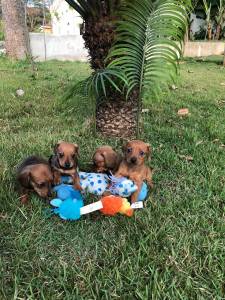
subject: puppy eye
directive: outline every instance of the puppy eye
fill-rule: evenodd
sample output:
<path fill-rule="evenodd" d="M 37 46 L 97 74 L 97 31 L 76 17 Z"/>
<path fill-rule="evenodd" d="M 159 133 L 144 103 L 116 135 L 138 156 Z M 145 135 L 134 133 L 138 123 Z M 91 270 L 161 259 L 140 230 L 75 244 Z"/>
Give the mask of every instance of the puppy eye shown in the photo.
<path fill-rule="evenodd" d="M 140 151 L 139 155 L 140 153 L 140 157 L 141 155 L 142 157 L 146 154 L 145 153 L 144 151 Z"/>
<path fill-rule="evenodd" d="M 64 155 L 62 152 L 59 152 L 59 156 L 61 159 Z"/>
<path fill-rule="evenodd" d="M 127 151 L 127 153 L 131 153 L 132 152 L 132 148 L 128 148 Z"/>
<path fill-rule="evenodd" d="M 38 187 L 42 188 L 45 187 L 46 183 L 44 182 L 39 184 L 38 183 Z"/>

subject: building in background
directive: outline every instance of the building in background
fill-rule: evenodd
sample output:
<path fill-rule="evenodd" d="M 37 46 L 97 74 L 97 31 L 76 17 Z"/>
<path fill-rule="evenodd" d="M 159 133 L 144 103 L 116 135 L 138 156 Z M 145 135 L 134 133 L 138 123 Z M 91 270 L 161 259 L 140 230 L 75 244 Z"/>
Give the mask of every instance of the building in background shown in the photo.
<path fill-rule="evenodd" d="M 54 0 L 50 8 L 52 23 L 52 33 L 55 35 L 80 35 L 80 30 L 82 22 L 82 20 L 78 13 L 67 4 L 65 0 Z"/>

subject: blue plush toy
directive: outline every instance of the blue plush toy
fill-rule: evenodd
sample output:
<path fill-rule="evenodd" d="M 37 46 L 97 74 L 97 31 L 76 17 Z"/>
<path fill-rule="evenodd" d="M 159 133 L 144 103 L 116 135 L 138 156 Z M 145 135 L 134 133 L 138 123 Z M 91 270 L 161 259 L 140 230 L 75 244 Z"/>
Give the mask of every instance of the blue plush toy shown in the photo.
<path fill-rule="evenodd" d="M 57 198 L 54 199 L 50 202 L 52 206 L 57 207 L 53 209 L 54 213 L 59 215 L 62 219 L 67 220 L 78 220 L 81 216 L 80 210 L 83 205 L 84 205 L 83 200 L 83 198 L 80 192 L 74 189 L 72 185 L 61 184 L 55 187 L 54 186 L 54 190 L 57 194 Z"/>
<path fill-rule="evenodd" d="M 138 196 L 138 201 L 142 201 L 146 200 L 148 193 L 148 187 L 146 183 L 144 181 L 140 192 Z"/>

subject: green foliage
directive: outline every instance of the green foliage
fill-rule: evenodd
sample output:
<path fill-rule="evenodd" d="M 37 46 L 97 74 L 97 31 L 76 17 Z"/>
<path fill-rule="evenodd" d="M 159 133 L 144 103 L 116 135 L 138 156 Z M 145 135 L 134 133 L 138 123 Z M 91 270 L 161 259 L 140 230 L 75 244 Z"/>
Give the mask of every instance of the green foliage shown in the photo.
<path fill-rule="evenodd" d="M 106 69 L 106 73 L 111 67 L 118 70 L 114 77 L 118 79 L 116 74 L 120 74 L 125 82 L 127 81 L 127 95 L 134 89 L 138 89 L 141 101 L 144 94 L 150 90 L 155 94 L 159 93 L 162 86 L 174 79 L 177 73 L 177 63 L 182 53 L 182 43 L 187 26 L 187 9 L 190 5 L 189 1 L 183 2 L 176 0 L 170 0 L 160 1 L 155 3 L 148 0 L 132 0 L 124 4 L 120 12 L 120 20 L 116 29 L 115 45 L 111 49 L 109 53 L 108 58 L 111 62 Z M 102 78 L 97 78 L 100 82 L 94 85 L 102 89 L 103 83 Z M 91 85 L 94 82 L 90 81 Z"/>
<path fill-rule="evenodd" d="M 141 97 L 144 92 L 153 91 L 158 92 L 163 83 L 168 83 L 171 79 L 174 80 L 177 70 L 177 62 L 182 54 L 182 44 L 187 25 L 187 18 L 186 7 L 190 4 L 188 1 L 185 3 L 175 0 L 167 0 L 154 3 L 148 0 L 141 0 L 141 6 L 138 0 L 131 0 L 123 8 L 121 12 L 122 21 L 120 21 L 116 31 L 117 32 L 115 45 L 110 51 L 109 56 L 112 60 L 108 67 L 120 67 L 124 72 L 128 79 L 128 93 L 135 88 L 139 88 Z"/>
<path fill-rule="evenodd" d="M 97 21 L 99 17 L 105 15 L 107 16 L 113 14 L 117 9 L 121 1 L 122 0 L 103 0 L 105 1 L 99 0 L 94 1 L 90 0 L 64 0 L 79 13 L 84 20 L 91 18 Z"/>
<path fill-rule="evenodd" d="M 32 76 L 32 69 L 26 62 L 14 63 L 5 58 L 0 58 L 0 132 L 0 179 L 1 183 L 0 196 L 0 299 L 54 299 L 61 300 L 80 299 L 135 299 L 139 300 L 152 299 L 224 299 L 224 278 L 225 242 L 224 238 L 225 198 L 224 176 L 225 148 L 224 97 L 225 87 L 221 85 L 225 77 L 225 69 L 217 65 L 223 61 L 221 56 L 216 62 L 202 59 L 198 62 L 190 60 L 181 64 L 181 76 L 176 89 L 168 95 L 163 94 L 160 101 L 146 102 L 144 108 L 149 110 L 143 114 L 144 135 L 140 137 L 152 145 L 152 166 L 155 170 L 154 175 L 155 188 L 151 193 L 145 209 L 136 211 L 134 218 L 119 216 L 108 218 L 93 213 L 76 222 L 64 222 L 57 217 L 46 218 L 45 210 L 50 205 L 31 194 L 31 202 L 26 206 L 20 205 L 19 197 L 14 188 L 15 179 L 13 169 L 26 156 L 34 153 L 49 157 L 52 153 L 52 145 L 61 139 L 79 143 L 80 149 L 79 163 L 89 162 L 96 147 L 107 143 L 120 151 L 122 144 L 119 139 L 106 139 L 101 136 L 94 136 L 90 122 L 92 102 L 89 98 L 84 101 L 78 96 L 66 102 L 61 102 L 61 93 L 73 79 L 72 74 L 76 73 L 76 82 L 88 77 L 91 72 L 87 64 L 74 62 L 60 62 L 54 61 L 37 64 L 38 72 L 35 80 Z M 177 110 L 183 107 L 189 109 L 191 115 L 183 118 L 177 117 Z M 14 95 L 19 86 L 25 90 L 24 96 L 19 98 Z M 193 156 L 193 161 L 186 160 L 187 156 Z"/>

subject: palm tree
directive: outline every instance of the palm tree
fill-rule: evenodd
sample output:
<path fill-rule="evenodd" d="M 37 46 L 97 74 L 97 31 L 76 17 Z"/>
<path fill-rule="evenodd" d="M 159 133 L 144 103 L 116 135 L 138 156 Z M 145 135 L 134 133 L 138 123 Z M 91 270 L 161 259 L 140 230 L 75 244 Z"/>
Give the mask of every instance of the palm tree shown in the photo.
<path fill-rule="evenodd" d="M 105 62 L 104 62 L 109 50 L 111 47 L 114 40 L 114 36 L 116 15 L 121 2 L 121 0 L 107 0 L 103 1 L 99 0 L 95 1 L 89 0 L 64 0 L 80 14 L 83 19 L 82 35 L 85 42 L 85 47 L 88 49 L 90 58 L 90 63 L 93 70 L 105 68 Z"/>
<path fill-rule="evenodd" d="M 138 123 L 143 97 L 148 95 L 149 89 L 153 92 L 158 93 L 163 83 L 167 83 L 174 79 L 177 69 L 177 62 L 181 55 L 182 43 L 187 26 L 187 18 L 186 7 L 190 5 L 189 0 L 165 0 L 154 2 L 151 0 L 127 0 L 116 4 L 116 8 L 110 16 L 110 20 L 118 20 L 110 25 L 113 33 L 109 43 L 105 49 L 102 63 L 96 69 L 89 47 L 89 51 L 91 58 L 91 64 L 95 71 L 86 82 L 89 89 L 94 94 L 97 101 L 96 121 L 97 129 L 105 135 L 113 135 L 122 137 L 135 135 L 139 132 L 138 127 Z M 102 43 L 102 35 L 93 35 L 93 30 L 87 27 L 87 19 L 84 18 L 83 11 L 79 11 L 73 3 L 73 7 L 80 12 L 84 20 L 84 39 L 86 27 L 88 29 L 89 35 L 92 40 L 97 39 Z M 84 4 L 94 3 L 90 0 L 77 1 L 80 10 L 81 2 L 84 9 Z M 113 3 L 113 1 L 103 1 L 99 0 L 97 3 Z M 98 25 L 100 21 L 102 25 L 106 26 L 98 15 Z M 100 10 L 95 10 L 95 17 Z M 73 0 L 65 0 L 69 3 Z M 95 24 L 93 20 L 92 27 L 93 28 Z M 96 1 L 94 7 L 97 8 Z"/>
<path fill-rule="evenodd" d="M 216 33 L 216 39 L 219 40 L 220 38 L 222 26 L 225 24 L 225 0 L 220 0 L 218 8 L 218 13 L 216 17 L 215 18 L 217 24 Z"/>
<path fill-rule="evenodd" d="M 25 14 L 25 6 L 23 0 L 16 0 L 10 1 L 6 0 L 2 0 L 2 12 L 4 24 L 5 38 L 5 45 L 8 56 L 18 59 L 25 59 L 30 53 L 29 35 L 26 23 Z"/>

